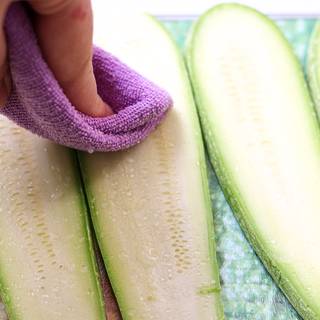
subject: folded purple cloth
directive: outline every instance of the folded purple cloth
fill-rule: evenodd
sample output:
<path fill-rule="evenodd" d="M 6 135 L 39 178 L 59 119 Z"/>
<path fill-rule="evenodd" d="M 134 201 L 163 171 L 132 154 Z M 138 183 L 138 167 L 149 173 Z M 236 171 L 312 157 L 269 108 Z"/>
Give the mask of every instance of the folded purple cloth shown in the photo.
<path fill-rule="evenodd" d="M 34 133 L 63 145 L 77 149 L 91 152 L 96 151 L 115 151 L 127 148 L 140 142 L 157 126 L 172 103 L 168 94 L 111 55 L 98 48 L 94 49 L 93 60 L 94 72 L 97 82 L 98 92 L 104 101 L 111 106 L 115 114 L 109 117 L 97 118 L 88 116 L 76 110 L 65 95 L 42 56 L 27 10 L 22 3 L 14 3 L 10 8 L 6 17 L 5 28 L 7 36 L 9 62 L 13 85 L 11 94 L 6 104 L 1 108 L 0 112 L 18 124 Z"/>

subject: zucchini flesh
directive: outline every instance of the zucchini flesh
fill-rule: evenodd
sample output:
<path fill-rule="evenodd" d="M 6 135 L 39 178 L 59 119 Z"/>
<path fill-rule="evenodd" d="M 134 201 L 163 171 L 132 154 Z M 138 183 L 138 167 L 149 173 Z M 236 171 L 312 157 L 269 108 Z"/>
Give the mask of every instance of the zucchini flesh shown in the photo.
<path fill-rule="evenodd" d="M 97 279 L 92 249 L 89 238 L 86 211 L 75 166 L 75 158 L 69 150 L 33 135 L 1 116 L 0 121 L 0 189 L 0 281 L 1 295 L 10 319 L 37 320 L 79 319 L 88 320 L 105 319 L 100 289 Z"/>
<path fill-rule="evenodd" d="M 122 152 L 89 154 L 81 153 L 80 161 L 95 230 L 111 283 L 124 319 L 145 320 L 168 319 L 203 320 L 223 319 L 223 314 L 220 300 L 218 271 L 214 249 L 214 236 L 201 134 L 184 64 L 178 50 L 164 29 L 151 17 L 140 15 L 107 14 L 105 10 L 100 20 L 96 10 L 96 41 L 98 45 L 112 53 L 144 75 L 169 91 L 174 101 L 174 107 L 166 116 L 163 122 L 150 137 L 135 147 Z M 105 32 L 105 30 L 117 30 L 117 32 Z"/>
<path fill-rule="evenodd" d="M 318 192 L 320 188 L 320 135 L 319 128 L 302 70 L 288 43 L 274 23 L 261 14 L 247 7 L 235 4 L 225 4 L 216 7 L 204 14 L 194 27 L 187 52 L 188 65 L 193 85 L 210 158 L 226 196 L 244 231 L 272 276 L 297 310 L 306 319 L 320 319 L 319 295 L 320 291 L 320 198 Z"/>

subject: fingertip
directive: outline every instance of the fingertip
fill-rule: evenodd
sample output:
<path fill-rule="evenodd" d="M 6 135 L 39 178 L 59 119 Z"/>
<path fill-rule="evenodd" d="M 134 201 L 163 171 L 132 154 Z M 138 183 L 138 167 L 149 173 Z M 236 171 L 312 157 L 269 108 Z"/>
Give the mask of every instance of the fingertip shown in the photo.
<path fill-rule="evenodd" d="M 96 104 L 93 106 L 92 106 L 86 110 L 82 111 L 85 113 L 93 117 L 105 117 L 110 116 L 114 114 L 110 106 L 107 104 L 98 96 Z"/>
<path fill-rule="evenodd" d="M 110 116 L 114 114 L 110 106 L 103 102 L 99 108 L 98 107 L 97 114 L 96 113 L 95 117 L 105 117 Z"/>
<path fill-rule="evenodd" d="M 114 113 L 110 106 L 106 104 L 105 105 L 105 116 L 110 116 L 114 114 Z"/>
<path fill-rule="evenodd" d="M 0 108 L 4 106 L 6 102 L 8 97 L 8 93 L 6 89 L 3 85 L 0 85 Z"/>
<path fill-rule="evenodd" d="M 7 101 L 11 91 L 11 79 L 9 74 L 6 74 L 0 84 L 0 107 L 3 107 Z"/>

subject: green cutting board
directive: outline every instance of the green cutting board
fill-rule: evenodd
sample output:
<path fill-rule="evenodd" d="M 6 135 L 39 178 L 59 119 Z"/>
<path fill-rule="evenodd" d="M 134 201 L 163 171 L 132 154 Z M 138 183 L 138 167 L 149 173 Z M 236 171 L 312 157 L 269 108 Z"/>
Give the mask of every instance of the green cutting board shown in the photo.
<path fill-rule="evenodd" d="M 288 320 L 301 319 L 297 314 L 286 298 L 278 288 L 266 270 L 246 239 L 237 222 L 222 192 L 212 167 L 208 164 L 212 204 L 213 210 L 218 259 L 220 270 L 220 276 L 222 287 L 222 294 L 226 319 L 231 320 L 239 319 L 252 320 Z M 304 66 L 309 38 L 315 22 L 315 20 L 290 19 L 276 21 L 292 45 L 296 54 Z M 181 49 L 183 50 L 186 37 L 192 23 L 189 21 L 163 21 L 163 23 L 172 34 Z"/>

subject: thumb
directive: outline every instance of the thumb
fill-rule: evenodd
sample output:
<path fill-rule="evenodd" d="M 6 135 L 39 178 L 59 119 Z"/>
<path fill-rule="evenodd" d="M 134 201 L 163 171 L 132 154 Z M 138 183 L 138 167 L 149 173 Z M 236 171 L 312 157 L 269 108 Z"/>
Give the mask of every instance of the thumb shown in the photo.
<path fill-rule="evenodd" d="M 111 108 L 103 102 L 97 92 L 97 88 L 92 65 L 92 46 L 93 18 L 90 0 L 30 0 L 29 3 L 36 12 L 35 21 L 35 27 L 43 55 L 58 81 L 71 102 L 79 111 L 94 116 L 105 116 L 113 114 Z"/>

